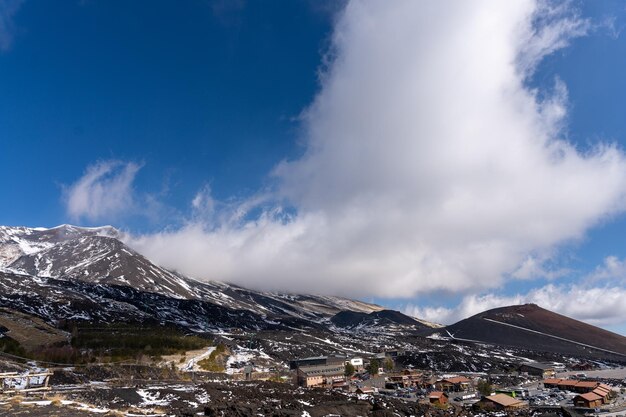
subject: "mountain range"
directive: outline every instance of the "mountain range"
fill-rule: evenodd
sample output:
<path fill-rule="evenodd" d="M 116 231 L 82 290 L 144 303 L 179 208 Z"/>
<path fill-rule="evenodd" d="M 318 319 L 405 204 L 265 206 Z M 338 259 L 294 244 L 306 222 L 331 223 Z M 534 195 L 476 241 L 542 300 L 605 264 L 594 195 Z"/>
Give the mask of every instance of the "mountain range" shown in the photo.
<path fill-rule="evenodd" d="M 111 226 L 90 228 L 62 225 L 54 228 L 0 227 L 0 306 L 6 314 L 13 312 L 33 317 L 32 323 L 43 321 L 53 327 L 68 321 L 96 323 L 140 323 L 150 325 L 165 325 L 200 333 L 226 333 L 234 330 L 262 332 L 275 340 L 268 342 L 268 348 L 280 353 L 279 346 L 300 344 L 290 354 L 318 353 L 322 349 L 366 352 L 383 347 L 422 350 L 427 346 L 434 352 L 450 344 L 488 345 L 557 354 L 622 361 L 626 360 L 626 337 L 557 314 L 534 305 L 512 306 L 491 310 L 444 327 L 373 304 L 341 297 L 257 291 L 218 281 L 200 281 L 158 266 L 123 242 L 123 234 Z"/>

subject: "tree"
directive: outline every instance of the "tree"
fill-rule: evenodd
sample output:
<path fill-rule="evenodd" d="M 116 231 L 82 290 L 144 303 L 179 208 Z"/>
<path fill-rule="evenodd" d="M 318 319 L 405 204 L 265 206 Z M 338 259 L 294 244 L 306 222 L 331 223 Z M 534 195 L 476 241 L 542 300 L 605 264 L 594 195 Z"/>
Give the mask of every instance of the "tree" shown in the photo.
<path fill-rule="evenodd" d="M 371 375 L 376 375 L 378 374 L 378 370 L 380 366 L 379 361 L 375 358 L 373 359 L 371 359 L 369 364 L 367 370 L 370 374 Z"/>
<path fill-rule="evenodd" d="M 395 366 L 393 359 L 390 357 L 386 357 L 384 362 L 383 365 L 385 372 L 389 372 L 393 370 Z"/>
<path fill-rule="evenodd" d="M 344 373 L 346 377 L 351 377 L 355 372 L 355 367 L 349 362 L 347 362 L 345 366 L 345 370 Z"/>
<path fill-rule="evenodd" d="M 487 380 L 482 380 L 481 378 L 477 384 L 477 389 L 481 394 L 485 396 L 489 396 L 492 392 L 493 389 L 491 385 Z"/>

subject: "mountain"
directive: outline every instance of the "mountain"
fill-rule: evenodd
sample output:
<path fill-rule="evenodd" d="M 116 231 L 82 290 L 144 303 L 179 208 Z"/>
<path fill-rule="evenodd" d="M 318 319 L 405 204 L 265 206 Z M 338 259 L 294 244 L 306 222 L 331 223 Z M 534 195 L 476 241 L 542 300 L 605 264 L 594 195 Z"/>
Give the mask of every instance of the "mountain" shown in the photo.
<path fill-rule="evenodd" d="M 417 320 L 397 311 L 391 310 L 382 310 L 368 313 L 350 311 L 342 311 L 333 316 L 330 320 L 337 327 L 352 329 L 361 328 L 374 328 L 386 326 L 410 326 L 416 329 L 425 329 L 430 327 Z"/>
<path fill-rule="evenodd" d="M 101 328 L 101 324 L 127 324 L 150 329 L 166 326 L 186 334 L 190 332 L 207 333 L 227 344 L 234 354 L 259 358 L 269 356 L 281 364 L 298 357 L 314 356 L 332 352 L 368 355 L 382 350 L 397 349 L 407 353 L 397 361 L 406 365 L 451 371 L 474 371 L 506 370 L 529 358 L 540 360 L 565 360 L 566 356 L 626 361 L 626 338 L 531 305 L 491 310 L 443 328 L 377 305 L 340 297 L 257 291 L 222 282 L 197 280 L 159 266 L 124 243 L 124 235 L 112 227 L 84 228 L 67 225 L 52 228 L 0 227 L 0 318 L 5 317 L 4 325 L 0 320 L 0 336 L 26 343 L 37 335 L 54 334 L 41 323 L 62 331 L 55 336 L 66 338 L 73 324 L 84 324 L 83 328 Z"/>
<path fill-rule="evenodd" d="M 526 304 L 497 308 L 483 312 L 441 329 L 437 329 L 434 333 L 435 337 L 442 337 L 457 340 L 467 340 L 534 350 L 584 356 L 603 356 L 616 354 L 621 357 L 626 356 L 626 337 L 608 331 L 544 309 L 534 304 Z"/>
<path fill-rule="evenodd" d="M 111 227 L 85 228 L 67 225 L 52 228 L 0 227 L 0 305 L 35 315 L 51 322 L 62 320 L 80 320 L 111 322 L 122 320 L 129 321 L 168 323 L 198 331 L 210 331 L 233 327 L 258 329 L 282 325 L 317 326 L 341 311 L 348 310 L 367 314 L 381 310 L 380 306 L 339 297 L 289 294 L 249 290 L 238 286 L 220 282 L 201 282 L 158 266 L 122 242 L 123 234 Z"/>

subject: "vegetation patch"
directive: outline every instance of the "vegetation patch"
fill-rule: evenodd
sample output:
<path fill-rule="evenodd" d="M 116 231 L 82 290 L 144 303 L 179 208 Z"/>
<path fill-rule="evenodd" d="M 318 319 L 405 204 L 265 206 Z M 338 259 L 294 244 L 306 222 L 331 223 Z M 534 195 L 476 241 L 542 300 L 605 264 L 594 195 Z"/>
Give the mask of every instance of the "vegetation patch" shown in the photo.
<path fill-rule="evenodd" d="M 206 358 L 198 362 L 198 366 L 202 369 L 206 371 L 213 372 L 225 372 L 225 367 L 226 361 L 228 357 L 228 352 L 226 346 L 223 344 L 218 344 L 215 350 Z"/>
<path fill-rule="evenodd" d="M 0 352 L 12 355 L 23 357 L 26 353 L 23 347 L 15 340 L 5 335 L 0 338 Z"/>
<path fill-rule="evenodd" d="M 201 349 L 210 345 L 212 341 L 193 335 L 187 335 L 176 329 L 164 327 L 146 327 L 131 325 L 101 325 L 97 326 L 90 326 L 74 327 L 72 330 L 71 347 L 84 351 L 90 352 L 91 355 L 113 360 L 133 359 L 142 356 L 158 358 L 162 355 L 176 354 L 192 350 Z"/>

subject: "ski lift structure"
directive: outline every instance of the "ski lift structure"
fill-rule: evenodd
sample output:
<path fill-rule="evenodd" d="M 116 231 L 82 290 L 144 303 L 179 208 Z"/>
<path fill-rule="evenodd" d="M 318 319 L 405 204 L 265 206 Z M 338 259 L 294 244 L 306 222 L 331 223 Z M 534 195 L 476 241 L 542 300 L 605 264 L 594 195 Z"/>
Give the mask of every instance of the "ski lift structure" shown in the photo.
<path fill-rule="evenodd" d="M 15 393 L 23 393 L 45 391 L 43 392 L 50 390 L 49 379 L 54 373 L 48 370 L 34 372 L 30 371 L 25 373 L 11 372 L 6 372 L 0 373 L 0 393 L 4 393 L 8 394 Z"/>

